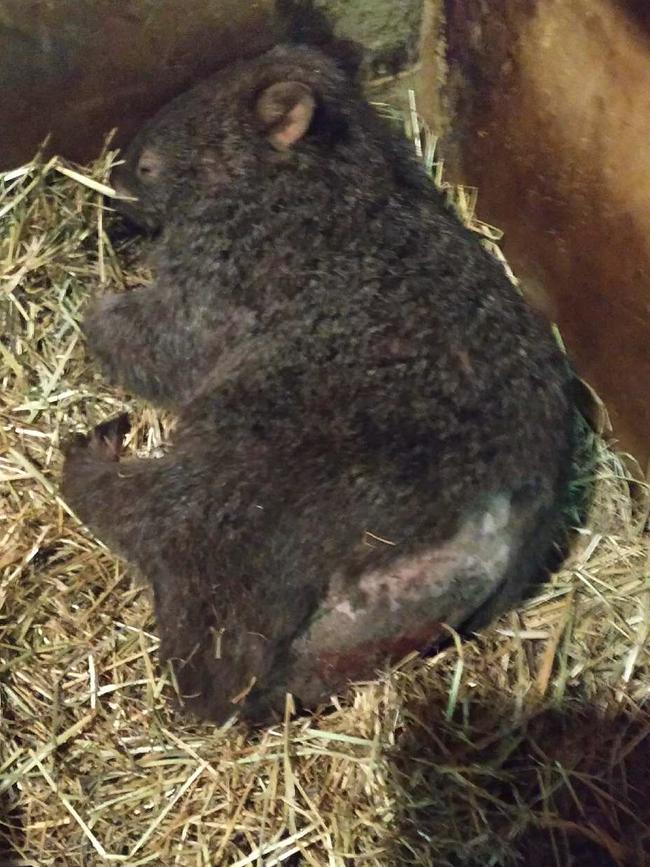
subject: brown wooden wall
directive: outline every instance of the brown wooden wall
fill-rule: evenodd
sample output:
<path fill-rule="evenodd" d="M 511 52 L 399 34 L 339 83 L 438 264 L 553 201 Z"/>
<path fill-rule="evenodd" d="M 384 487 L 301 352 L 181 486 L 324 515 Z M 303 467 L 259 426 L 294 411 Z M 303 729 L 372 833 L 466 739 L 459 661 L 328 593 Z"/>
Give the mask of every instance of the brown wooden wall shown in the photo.
<path fill-rule="evenodd" d="M 102 0 L 0 0 L 0 98 L 3 106 L 0 127 L 0 168 L 12 167 L 31 157 L 46 135 L 52 134 L 52 150 L 81 161 L 97 154 L 106 132 L 119 124 L 121 141 L 126 139 L 153 110 L 202 75 L 237 56 L 254 53 L 269 46 L 274 38 L 269 0 L 246 3 L 236 0 L 183 0 L 179 2 L 155 2 L 151 0 L 121 0 L 107 3 Z"/>
<path fill-rule="evenodd" d="M 634 452 L 645 468 L 650 457 L 650 5 L 643 0 L 509 0 L 446 0 L 447 89 L 454 132 L 448 138 L 449 154 L 453 154 L 457 175 L 479 187 L 479 214 L 506 230 L 505 251 L 515 271 L 526 281 L 539 305 L 556 319 L 580 371 L 605 399 L 621 444 Z"/>

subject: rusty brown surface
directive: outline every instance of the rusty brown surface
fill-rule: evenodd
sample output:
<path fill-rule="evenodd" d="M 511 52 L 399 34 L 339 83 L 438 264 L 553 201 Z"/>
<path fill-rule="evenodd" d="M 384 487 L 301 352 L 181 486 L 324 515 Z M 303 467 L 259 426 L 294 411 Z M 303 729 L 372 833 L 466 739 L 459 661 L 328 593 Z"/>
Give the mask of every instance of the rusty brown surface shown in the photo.
<path fill-rule="evenodd" d="M 0 90 L 3 112 L 0 128 L 0 171 L 30 159 L 45 137 L 51 133 L 50 150 L 81 162 L 95 157 L 108 130 L 118 126 L 117 144 L 127 141 L 135 129 L 166 101 L 212 71 L 234 59 L 257 54 L 290 33 L 314 36 L 326 30 L 360 42 L 365 48 L 367 76 L 391 75 L 413 66 L 418 56 L 423 0 L 400 0 L 397 19 L 392 0 L 164 0 L 0 0 Z"/>
<path fill-rule="evenodd" d="M 629 0 L 498 0 L 486 5 L 478 0 L 446 0 L 450 102 L 455 132 L 448 144 L 462 179 L 479 187 L 479 214 L 506 231 L 505 252 L 540 306 L 556 319 L 581 374 L 587 378 L 605 400 L 622 446 L 633 451 L 645 468 L 650 452 L 650 153 L 650 17 L 644 4 Z"/>
<path fill-rule="evenodd" d="M 79 161 L 95 157 L 108 130 L 119 126 L 118 142 L 126 140 L 145 118 L 191 82 L 237 57 L 253 54 L 270 46 L 276 37 L 272 15 L 273 0 L 255 0 L 243 4 L 238 0 L 172 0 L 162 3 L 151 0 L 50 0 L 0 0 L 0 88 L 3 116 L 0 126 L 0 168 L 8 168 L 30 158 L 47 134 L 51 132 L 51 149 Z"/>

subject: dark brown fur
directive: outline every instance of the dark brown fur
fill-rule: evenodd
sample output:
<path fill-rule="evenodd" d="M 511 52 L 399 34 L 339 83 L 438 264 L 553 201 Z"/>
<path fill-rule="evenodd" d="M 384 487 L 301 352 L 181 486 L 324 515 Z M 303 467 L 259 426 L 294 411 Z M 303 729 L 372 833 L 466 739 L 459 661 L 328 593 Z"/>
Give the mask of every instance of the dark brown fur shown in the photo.
<path fill-rule="evenodd" d="M 312 49 L 283 47 L 222 72 L 171 104 L 134 141 L 114 182 L 140 200 L 126 208 L 135 220 L 160 232 L 156 245 L 156 285 L 96 302 L 84 322 L 89 347 L 114 382 L 179 412 L 180 423 L 172 450 L 160 460 L 118 460 L 122 421 L 72 445 L 64 469 L 63 493 L 82 519 L 108 544 L 138 565 L 153 585 L 163 659 L 172 659 L 186 704 L 201 716 L 220 721 L 238 707 L 251 719 L 267 719 L 291 690 L 308 705 L 324 700 L 351 678 L 370 678 L 379 665 L 410 648 L 422 649 L 443 633 L 442 622 L 458 627 L 481 610 L 485 620 L 523 594 L 552 547 L 571 455 L 571 374 L 546 325 L 519 297 L 499 266 L 457 219 L 400 141 L 379 120 L 332 60 Z"/>

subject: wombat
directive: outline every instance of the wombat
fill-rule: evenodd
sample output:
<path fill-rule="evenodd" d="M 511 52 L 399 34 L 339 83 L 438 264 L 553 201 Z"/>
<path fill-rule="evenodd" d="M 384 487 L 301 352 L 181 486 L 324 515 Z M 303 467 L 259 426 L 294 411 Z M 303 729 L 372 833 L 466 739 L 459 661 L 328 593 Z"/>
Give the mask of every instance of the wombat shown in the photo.
<path fill-rule="evenodd" d="M 162 658 L 172 663 L 185 705 L 199 716 L 220 722 L 236 711 L 253 722 L 269 721 L 291 691 L 306 708 L 323 702 L 353 679 L 372 679 L 379 666 L 412 650 L 424 651 L 445 634 L 445 626 L 473 628 L 514 604 L 540 573 L 560 529 L 559 503 L 567 484 L 572 455 L 573 375 L 548 326 L 522 300 L 499 265 L 452 212 L 402 140 L 365 102 L 357 85 L 325 52 L 302 46 L 284 46 L 223 70 L 168 105 L 136 136 L 114 178 L 115 187 L 138 199 L 123 210 L 155 235 L 155 285 L 96 301 L 84 322 L 88 345 L 112 381 L 179 414 L 174 444 L 161 460 L 120 459 L 124 417 L 73 441 L 66 452 L 62 492 L 83 521 L 105 542 L 139 567 L 153 587 Z"/>

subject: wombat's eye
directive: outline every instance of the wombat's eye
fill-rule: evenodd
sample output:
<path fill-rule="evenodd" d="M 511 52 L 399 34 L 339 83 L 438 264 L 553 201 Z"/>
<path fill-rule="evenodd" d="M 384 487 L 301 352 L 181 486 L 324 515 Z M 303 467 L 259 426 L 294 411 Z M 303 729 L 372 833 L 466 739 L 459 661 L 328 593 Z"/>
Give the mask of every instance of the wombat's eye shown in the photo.
<path fill-rule="evenodd" d="M 162 160 L 159 154 L 153 151 L 147 149 L 142 152 L 136 168 L 136 172 L 140 180 L 147 184 L 157 180 L 161 172 L 162 166 Z"/>

